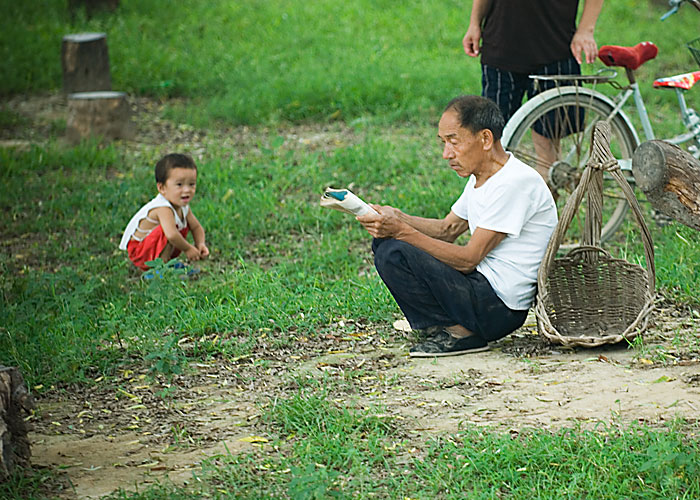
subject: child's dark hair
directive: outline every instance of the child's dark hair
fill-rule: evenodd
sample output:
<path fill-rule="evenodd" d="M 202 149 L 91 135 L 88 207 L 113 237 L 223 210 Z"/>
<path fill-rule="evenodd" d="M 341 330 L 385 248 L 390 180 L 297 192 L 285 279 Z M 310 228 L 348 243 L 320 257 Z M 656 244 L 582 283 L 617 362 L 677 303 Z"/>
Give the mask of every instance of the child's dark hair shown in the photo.
<path fill-rule="evenodd" d="M 192 157 L 186 154 L 174 153 L 166 155 L 157 162 L 155 169 L 155 178 L 157 183 L 165 184 L 170 172 L 174 168 L 187 168 L 197 170 L 197 167 Z"/>

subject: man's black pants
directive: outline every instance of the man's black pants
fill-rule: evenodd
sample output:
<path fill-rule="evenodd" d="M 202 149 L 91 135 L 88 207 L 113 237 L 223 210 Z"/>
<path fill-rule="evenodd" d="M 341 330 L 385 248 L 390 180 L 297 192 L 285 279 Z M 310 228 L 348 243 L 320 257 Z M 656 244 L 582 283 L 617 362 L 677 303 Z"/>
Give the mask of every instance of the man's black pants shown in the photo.
<path fill-rule="evenodd" d="M 413 329 L 422 329 L 433 326 L 450 326 L 458 324 L 489 341 L 500 339 L 523 325 L 527 316 L 527 310 L 511 310 L 498 297 L 485 277 L 475 270 L 466 274 L 458 271 L 421 250 L 407 243 L 393 239 L 375 239 L 372 245 L 375 267 Z"/>

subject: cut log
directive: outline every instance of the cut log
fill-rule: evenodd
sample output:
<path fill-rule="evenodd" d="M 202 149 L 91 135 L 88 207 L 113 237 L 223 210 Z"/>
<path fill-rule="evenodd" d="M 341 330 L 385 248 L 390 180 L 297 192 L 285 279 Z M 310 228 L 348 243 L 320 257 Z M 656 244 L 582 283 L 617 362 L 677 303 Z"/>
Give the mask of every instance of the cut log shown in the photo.
<path fill-rule="evenodd" d="M 700 231 L 700 161 L 679 147 L 661 140 L 652 140 L 641 144 L 635 151 L 633 156 L 632 167 L 636 185 L 642 190 L 653 207 L 663 214 L 679 222 Z"/>
<path fill-rule="evenodd" d="M 21 374 L 17 368 L 0 366 L 0 483 L 8 478 L 16 466 L 29 467 L 31 454 L 30 443 L 28 436 L 29 426 L 25 419 L 34 407 L 34 399 L 28 392 Z"/>
<path fill-rule="evenodd" d="M 87 91 L 111 90 L 111 80 L 108 51 L 105 33 L 81 33 L 63 36 L 62 49 L 63 89 L 66 94 Z"/>
<path fill-rule="evenodd" d="M 104 92 L 83 92 L 68 95 L 68 116 L 66 136 L 69 142 L 76 143 L 83 139 L 91 137 L 100 137 L 105 140 L 122 139 L 130 139 L 133 135 L 133 125 L 131 119 L 131 111 L 125 92 Z"/>

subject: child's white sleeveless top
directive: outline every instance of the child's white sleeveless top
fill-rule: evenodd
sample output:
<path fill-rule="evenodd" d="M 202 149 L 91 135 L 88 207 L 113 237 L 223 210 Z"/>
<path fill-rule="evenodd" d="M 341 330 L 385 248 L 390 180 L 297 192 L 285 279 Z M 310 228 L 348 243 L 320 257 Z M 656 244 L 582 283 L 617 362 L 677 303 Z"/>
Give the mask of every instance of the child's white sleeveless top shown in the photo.
<path fill-rule="evenodd" d="M 136 231 L 140 222 L 147 217 L 151 209 L 162 207 L 170 207 L 173 212 L 177 229 L 179 231 L 187 227 L 187 217 L 189 210 L 189 205 L 182 206 L 182 219 L 178 216 L 177 212 L 170 202 L 161 194 L 159 194 L 146 204 L 135 214 L 127 225 L 120 243 L 119 249 L 123 250 L 127 250 L 127 245 Z M 146 237 L 150 232 L 145 234 L 142 239 Z"/>

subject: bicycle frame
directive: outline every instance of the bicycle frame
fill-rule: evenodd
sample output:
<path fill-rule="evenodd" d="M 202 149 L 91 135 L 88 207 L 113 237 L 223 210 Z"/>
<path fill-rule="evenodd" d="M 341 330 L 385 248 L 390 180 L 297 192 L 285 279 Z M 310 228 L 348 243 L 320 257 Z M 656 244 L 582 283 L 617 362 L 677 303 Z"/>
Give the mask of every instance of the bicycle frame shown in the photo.
<path fill-rule="evenodd" d="M 689 131 L 670 138 L 664 138 L 665 141 L 675 145 L 679 145 L 694 139 L 700 144 L 700 119 L 694 109 L 688 107 L 683 90 L 678 88 L 674 88 L 681 116 L 682 122 Z M 629 85 L 624 91 L 615 98 L 619 103 L 620 108 L 624 105 L 631 95 L 632 97 L 647 141 L 656 139 L 645 105 L 639 86 L 634 77 L 634 73 L 627 69 Z M 696 146 L 691 152 L 695 158 L 700 157 L 700 151 Z"/>
<path fill-rule="evenodd" d="M 654 134 L 638 84 L 633 79 L 628 86 L 624 87 L 612 79 L 618 75 L 616 70 L 610 68 L 599 70 L 595 75 L 530 75 L 530 78 L 536 81 L 543 80 L 555 81 L 555 88 L 562 89 L 569 87 L 580 89 L 585 87 L 581 84 L 592 84 L 591 92 L 600 99 L 608 103 L 613 109 L 607 117 L 609 119 L 617 115 L 626 122 L 634 136 L 636 144 L 641 144 L 637 131 L 629 117 L 622 108 L 626 104 L 630 97 L 634 98 L 635 106 L 643 126 L 646 138 L 650 140 L 654 138 Z M 620 91 L 617 95 L 610 97 L 596 89 L 597 84 L 608 84 Z M 631 173 L 632 167 L 632 158 L 621 158 L 617 160 L 621 169 Z M 565 152 L 563 157 L 567 162 L 574 151 Z M 586 136 L 590 133 L 594 124 L 590 123 L 585 131 Z M 572 86 L 569 82 L 564 86 L 559 85 L 559 81 L 575 82 Z M 534 96 L 533 100 L 538 98 Z"/>

